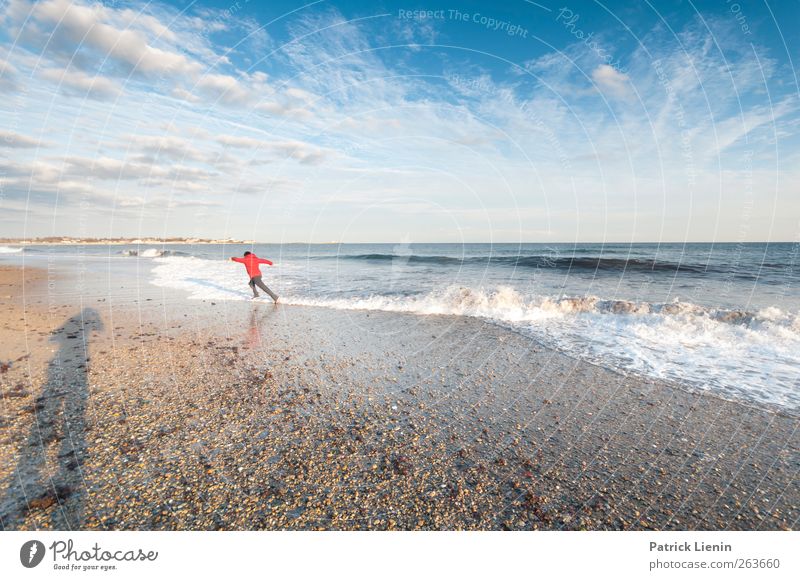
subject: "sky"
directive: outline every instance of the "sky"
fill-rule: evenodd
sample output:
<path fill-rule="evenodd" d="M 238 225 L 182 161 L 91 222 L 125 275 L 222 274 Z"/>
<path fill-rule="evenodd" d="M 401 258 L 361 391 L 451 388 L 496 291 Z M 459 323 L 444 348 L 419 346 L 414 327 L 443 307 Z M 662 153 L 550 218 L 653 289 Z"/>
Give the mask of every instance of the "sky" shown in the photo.
<path fill-rule="evenodd" d="M 275 1 L 107 2 L 0 0 L 0 237 L 64 236 L 237 238 L 265 242 L 695 242 L 800 241 L 800 1 L 645 1 L 510 0 L 502 2 Z"/>

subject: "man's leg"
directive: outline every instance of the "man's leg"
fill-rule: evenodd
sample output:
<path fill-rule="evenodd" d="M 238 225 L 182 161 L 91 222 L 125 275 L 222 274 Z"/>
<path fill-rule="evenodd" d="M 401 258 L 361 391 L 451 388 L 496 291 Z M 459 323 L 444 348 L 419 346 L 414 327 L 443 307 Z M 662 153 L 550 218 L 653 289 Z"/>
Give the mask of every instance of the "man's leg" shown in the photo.
<path fill-rule="evenodd" d="M 271 291 L 263 282 L 261 276 L 258 276 L 253 278 L 252 282 L 268 294 L 273 300 L 277 302 L 278 296 Z"/>
<path fill-rule="evenodd" d="M 248 284 L 251 288 L 253 292 L 253 298 L 258 297 L 258 293 L 256 289 L 255 282 L 255 278 L 251 278 Z"/>

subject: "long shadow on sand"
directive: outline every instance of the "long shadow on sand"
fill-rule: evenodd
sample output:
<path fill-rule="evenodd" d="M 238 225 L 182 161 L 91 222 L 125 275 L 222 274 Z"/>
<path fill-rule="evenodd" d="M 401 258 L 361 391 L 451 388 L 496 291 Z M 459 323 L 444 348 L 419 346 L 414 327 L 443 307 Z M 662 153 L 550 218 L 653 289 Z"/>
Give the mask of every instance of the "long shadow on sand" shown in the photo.
<path fill-rule="evenodd" d="M 18 449 L 16 469 L 4 484 L 5 491 L 0 502 L 0 522 L 4 530 L 25 529 L 41 525 L 41 518 L 34 518 L 38 523 L 28 523 L 28 518 L 35 516 L 37 511 L 48 514 L 51 529 L 68 530 L 83 528 L 85 489 L 82 467 L 87 458 L 86 427 L 86 405 L 88 397 L 87 361 L 89 337 L 92 331 L 102 329 L 101 316 L 93 309 L 87 308 L 70 318 L 52 334 L 51 341 L 58 343 L 58 350 L 48 364 L 47 380 L 33 405 L 23 410 L 32 414 L 32 423 L 28 436 Z"/>

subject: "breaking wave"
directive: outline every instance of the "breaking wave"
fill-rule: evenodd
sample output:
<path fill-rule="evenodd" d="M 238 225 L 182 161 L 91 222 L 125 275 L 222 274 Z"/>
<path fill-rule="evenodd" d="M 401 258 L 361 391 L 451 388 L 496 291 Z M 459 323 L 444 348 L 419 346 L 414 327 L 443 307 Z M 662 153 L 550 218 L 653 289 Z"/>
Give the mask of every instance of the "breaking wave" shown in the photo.
<path fill-rule="evenodd" d="M 678 382 L 687 387 L 712 391 L 721 396 L 800 409 L 800 315 L 773 307 L 753 311 L 712 308 L 678 300 L 664 303 L 606 299 L 594 296 L 572 297 L 526 295 L 509 285 L 484 288 L 450 286 L 434 291 L 402 294 L 339 292 L 318 290 L 293 280 L 290 265 L 269 272 L 281 282 L 278 288 L 283 303 L 347 310 L 361 310 L 475 317 L 514 329 L 566 354 L 607 367 Z M 177 257 L 157 258 L 152 281 L 155 285 L 186 290 L 191 299 L 249 300 L 249 293 L 240 266 L 229 262 Z"/>
<path fill-rule="evenodd" d="M 188 256 L 189 254 L 179 251 L 153 248 L 149 248 L 142 251 L 129 249 L 123 250 L 120 254 L 127 257 L 134 257 L 153 258 L 169 256 Z"/>

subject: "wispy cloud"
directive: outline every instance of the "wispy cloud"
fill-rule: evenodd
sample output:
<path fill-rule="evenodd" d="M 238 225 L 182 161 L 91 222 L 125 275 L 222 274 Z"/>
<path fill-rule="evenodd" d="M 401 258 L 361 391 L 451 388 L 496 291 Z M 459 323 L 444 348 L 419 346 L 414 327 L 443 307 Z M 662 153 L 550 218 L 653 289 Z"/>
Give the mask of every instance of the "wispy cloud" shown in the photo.
<path fill-rule="evenodd" d="M 17 79 L 17 70 L 15 67 L 5 60 L 0 58 L 0 93 L 6 93 L 15 92 L 18 88 Z"/>
<path fill-rule="evenodd" d="M 100 76 L 91 76 L 80 70 L 74 70 L 49 68 L 40 70 L 40 77 L 54 82 L 63 90 L 68 93 L 80 97 L 84 96 L 99 99 L 113 99 L 119 96 L 122 91 L 121 86 L 116 82 L 108 78 Z"/>
<path fill-rule="evenodd" d="M 11 131 L 0 130 L 0 147 L 11 148 L 32 148 L 47 147 L 51 145 L 50 143 L 37 139 L 23 135 L 18 134 Z"/>
<path fill-rule="evenodd" d="M 611 95 L 612 97 L 625 98 L 632 96 L 632 92 L 629 83 L 630 79 L 627 74 L 623 73 L 611 66 L 606 64 L 601 64 L 593 70 L 591 75 L 593 80 L 601 91 Z"/>
<path fill-rule="evenodd" d="M 277 30 L 265 30 L 256 21 L 193 5 L 183 10 L 153 2 L 136 8 L 53 0 L 10 0 L 2 16 L 7 35 L 0 64 L 0 90 L 15 97 L 12 124 L 0 144 L 12 157 L 4 166 L 6 200 L 33 199 L 32 211 L 82 195 L 95 200 L 99 208 L 136 208 L 140 217 L 183 207 L 233 208 L 225 227 L 251 228 L 252 213 L 244 209 L 258 196 L 261 215 L 281 215 L 295 240 L 314 235 L 340 240 L 341 228 L 366 206 L 375 208 L 374 222 L 360 231 L 396 233 L 413 226 L 415 212 L 441 216 L 437 237 L 492 229 L 509 239 L 604 239 L 651 239 L 655 232 L 672 232 L 672 238 L 706 238 L 709 219 L 722 224 L 719 236 L 735 237 L 742 219 L 767 221 L 758 213 L 776 205 L 795 210 L 800 194 L 789 170 L 777 186 L 768 172 L 774 171 L 778 140 L 796 139 L 800 112 L 797 95 L 779 88 L 780 66 L 765 49 L 745 41 L 712 17 L 689 22 L 673 35 L 658 27 L 643 35 L 621 69 L 600 56 L 614 51 L 610 39 L 598 35 L 596 51 L 577 41 L 515 65 L 422 46 L 446 39 L 433 22 L 420 25 L 375 13 L 350 20 L 325 4 L 296 12 Z M 769 200 L 744 219 L 741 205 L 720 203 L 743 195 Z M 785 163 L 800 159 L 796 145 L 780 152 Z M 785 237 L 790 219 L 778 216 L 778 226 Z M 38 135 L 47 135 L 47 151 L 40 153 Z M 773 235 L 763 228 L 752 235 Z"/>

